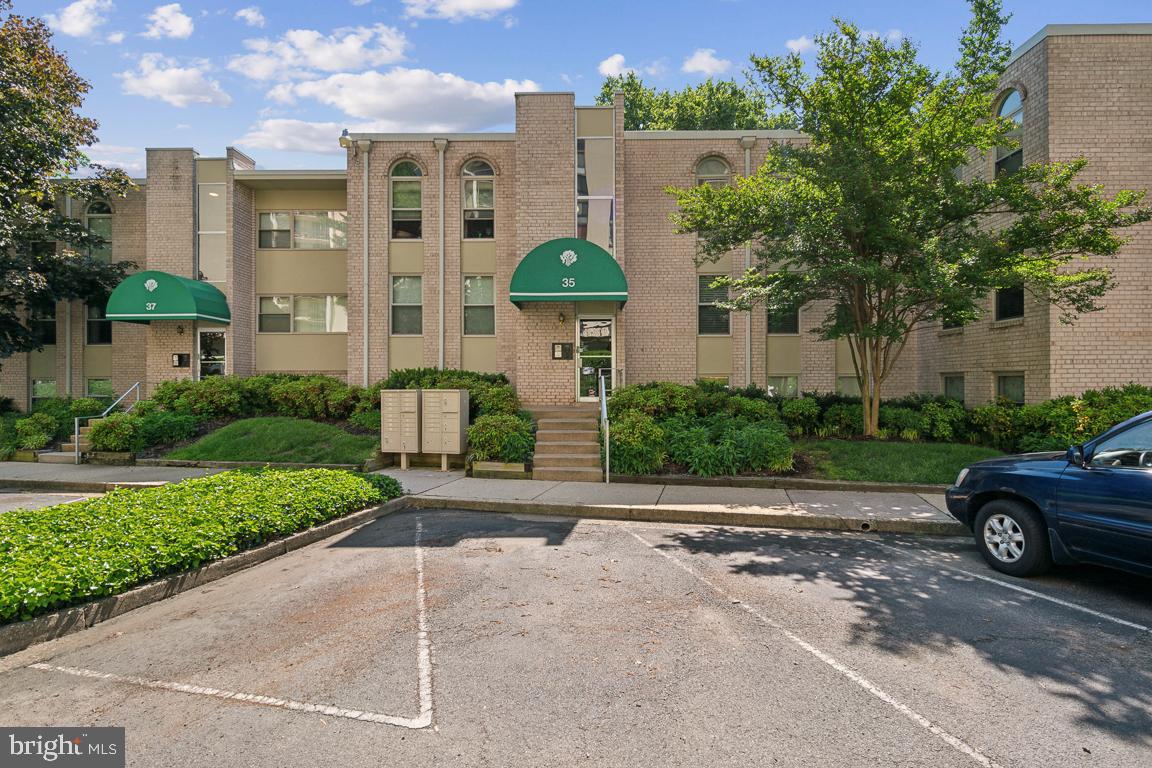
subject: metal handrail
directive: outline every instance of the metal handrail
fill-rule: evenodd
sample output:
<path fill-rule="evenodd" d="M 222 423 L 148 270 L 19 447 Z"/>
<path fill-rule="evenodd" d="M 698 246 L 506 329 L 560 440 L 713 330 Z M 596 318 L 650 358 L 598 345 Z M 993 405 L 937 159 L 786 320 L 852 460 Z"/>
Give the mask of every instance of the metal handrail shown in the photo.
<path fill-rule="evenodd" d="M 599 377 L 599 393 L 600 415 L 601 428 L 604 436 L 605 459 L 604 480 L 606 484 L 610 484 L 610 425 L 607 406 L 607 389 L 605 380 L 605 376 L 602 372 Z"/>
<path fill-rule="evenodd" d="M 140 388 L 141 382 L 138 381 L 132 385 L 123 393 L 100 414 L 87 416 L 79 416 L 74 418 L 74 438 L 73 442 L 74 454 L 74 461 L 77 465 L 81 463 L 82 455 L 80 444 L 80 421 L 89 422 L 93 419 L 103 419 L 131 394 L 135 392 L 135 400 L 123 412 L 128 413 L 140 402 Z"/>

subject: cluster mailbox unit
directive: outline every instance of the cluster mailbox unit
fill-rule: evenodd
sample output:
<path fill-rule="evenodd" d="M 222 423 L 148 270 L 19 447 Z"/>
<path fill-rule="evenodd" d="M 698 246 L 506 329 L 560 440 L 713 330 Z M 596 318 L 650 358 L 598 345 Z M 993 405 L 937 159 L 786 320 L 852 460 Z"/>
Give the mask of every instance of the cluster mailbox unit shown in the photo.
<path fill-rule="evenodd" d="M 469 405 L 469 394 L 467 390 L 381 390 L 381 452 L 400 454 L 401 470 L 409 467 L 409 453 L 441 454 L 441 470 L 448 470 L 448 456 L 466 452 Z"/>

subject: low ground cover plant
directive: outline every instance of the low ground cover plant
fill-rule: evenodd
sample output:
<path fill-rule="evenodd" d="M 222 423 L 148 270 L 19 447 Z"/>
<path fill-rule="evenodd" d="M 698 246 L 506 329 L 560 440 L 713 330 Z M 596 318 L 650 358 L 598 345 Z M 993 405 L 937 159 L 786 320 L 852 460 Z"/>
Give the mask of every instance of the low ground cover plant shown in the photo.
<path fill-rule="evenodd" d="M 0 515 L 0 623 L 21 620 L 61 607 L 125 591 L 154 578 L 202 566 L 208 562 L 402 495 L 400 486 L 394 479 L 336 470 L 313 469 L 300 471 L 268 470 L 233 471 L 144 490 L 116 490 L 101 498 L 35 510 L 17 510 Z"/>
<path fill-rule="evenodd" d="M 195 442 L 178 448 L 167 454 L 167 458 L 183 460 L 210 461 L 247 461 L 319 464 L 347 464 L 360 465 L 375 455 L 378 439 L 376 434 L 354 434 L 334 424 L 287 417 L 256 417 L 232 422 L 202 437 Z M 97 428 L 93 427 L 93 434 L 97 435 Z"/>

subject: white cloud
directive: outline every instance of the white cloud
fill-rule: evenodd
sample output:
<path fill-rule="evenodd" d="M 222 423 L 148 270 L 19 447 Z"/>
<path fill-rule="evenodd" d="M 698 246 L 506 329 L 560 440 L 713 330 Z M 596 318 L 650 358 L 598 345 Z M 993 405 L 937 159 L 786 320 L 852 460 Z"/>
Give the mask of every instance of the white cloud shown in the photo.
<path fill-rule="evenodd" d="M 350 69 L 361 69 L 393 63 L 403 59 L 408 42 L 404 34 L 393 27 L 378 24 L 368 27 L 340 28 L 327 35 L 314 30 L 296 29 L 286 31 L 278 41 L 265 38 L 245 40 L 244 45 L 251 53 L 233 57 L 228 64 L 228 68 L 250 78 L 262 81 L 306 77 L 316 72 L 337 72 Z"/>
<path fill-rule="evenodd" d="M 787 40 L 785 46 L 789 51 L 795 54 L 803 54 L 814 49 L 815 45 L 814 41 L 806 35 L 802 35 L 801 37 Z"/>
<path fill-rule="evenodd" d="M 349 0 L 353 6 L 363 6 L 369 4 L 372 0 Z"/>
<path fill-rule="evenodd" d="M 119 44 L 123 42 L 125 38 L 125 33 L 121 31 L 117 31 L 109 34 L 106 38 L 106 41 L 111 44 Z"/>
<path fill-rule="evenodd" d="M 867 38 L 872 37 L 878 38 L 883 37 L 884 40 L 891 43 L 899 42 L 904 36 L 901 30 L 893 28 L 882 35 L 877 30 L 863 30 L 862 35 Z"/>
<path fill-rule="evenodd" d="M 625 58 L 623 54 L 615 53 L 600 62 L 598 66 L 598 72 L 602 75 L 610 77 L 620 75 L 630 71 L 630 68 L 625 67 Z"/>
<path fill-rule="evenodd" d="M 194 29 L 194 24 L 192 18 L 183 13 L 179 2 L 166 5 L 157 6 L 148 17 L 150 24 L 143 36 L 156 39 L 165 38 L 185 39 L 191 36 Z"/>
<path fill-rule="evenodd" d="M 218 82 L 208 76 L 210 65 L 204 61 L 195 62 L 188 66 L 180 66 L 177 61 L 157 53 L 147 53 L 141 57 L 136 70 L 119 73 L 123 93 L 161 100 L 174 106 L 183 108 L 193 104 L 203 104 L 219 106 L 227 106 L 233 100 L 220 86 Z"/>
<path fill-rule="evenodd" d="M 88 37 L 97 32 L 98 28 L 106 23 L 107 19 L 104 14 L 112 10 L 115 6 L 111 0 L 78 0 L 62 8 L 55 14 L 45 14 L 45 18 L 48 24 L 53 30 L 65 35 L 75 37 Z"/>
<path fill-rule="evenodd" d="M 145 165 L 144 152 L 141 148 L 98 143 L 81 149 L 89 158 L 91 163 L 111 168 L 120 168 L 129 173 L 143 173 Z"/>
<path fill-rule="evenodd" d="M 244 21 L 249 27 L 257 27 L 264 28 L 266 20 L 260 9 L 255 6 L 250 6 L 239 10 L 234 14 L 234 19 Z"/>
<path fill-rule="evenodd" d="M 725 72 L 731 67 L 732 61 L 715 57 L 715 49 L 700 48 L 695 50 L 693 54 L 685 59 L 681 68 L 684 73 L 700 73 L 711 77 Z"/>
<path fill-rule="evenodd" d="M 516 27 L 519 23 L 519 18 L 512 15 L 508 15 L 503 18 L 503 24 L 504 28 L 509 29 Z"/>
<path fill-rule="evenodd" d="M 277 86 L 269 96 L 286 104 L 303 97 L 336 108 L 355 118 L 372 121 L 377 130 L 394 132 L 415 131 L 459 131 L 480 130 L 511 122 L 515 92 L 539 90 L 539 85 L 532 80 L 475 82 L 451 73 L 436 73 L 429 70 L 397 67 L 387 72 L 340 73 L 321 79 Z"/>
<path fill-rule="evenodd" d="M 346 126 L 332 122 L 311 122 L 295 119 L 267 119 L 257 123 L 242 137 L 234 142 L 239 146 L 254 149 L 311 152 L 330 154 L 339 154 L 345 151 L 338 144 L 340 133 Z"/>
<path fill-rule="evenodd" d="M 490 19 L 506 11 L 510 10 L 518 4 L 518 0 L 403 0 L 405 18 L 431 18 L 458 21 L 471 18 L 480 19 Z"/>

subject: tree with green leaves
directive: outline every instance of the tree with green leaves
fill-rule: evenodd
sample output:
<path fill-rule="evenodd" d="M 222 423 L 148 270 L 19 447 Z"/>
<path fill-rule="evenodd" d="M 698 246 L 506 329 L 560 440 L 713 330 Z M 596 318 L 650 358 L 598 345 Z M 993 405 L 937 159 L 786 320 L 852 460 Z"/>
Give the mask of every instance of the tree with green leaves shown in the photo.
<path fill-rule="evenodd" d="M 752 57 L 755 78 L 771 103 L 793 118 L 809 142 L 773 146 L 759 172 L 726 188 L 669 189 L 679 199 L 678 229 L 700 235 L 700 260 L 709 260 L 751 242 L 757 262 L 743 277 L 722 280 L 731 287 L 729 309 L 749 310 L 761 304 L 773 313 L 816 303 L 829 308 L 816 332 L 822 340 L 847 339 L 864 405 L 865 435 L 876 435 L 882 390 L 916 325 L 936 320 L 967 322 L 978 318 L 991 291 L 1023 285 L 1037 300 L 1058 308 L 1063 322 L 1096 309 L 1113 282 L 1110 269 L 1081 259 L 1114 256 L 1124 242 L 1118 230 L 1149 220 L 1152 213 L 1141 204 L 1144 192 L 1119 191 L 1111 195 L 1077 180 L 1087 161 L 1028 165 L 990 179 L 982 173 L 958 174 L 956 170 L 996 149 L 1017 147 L 1012 121 L 992 115 L 1010 48 L 1000 37 L 1005 20 L 999 0 L 970 0 L 971 19 L 961 38 L 955 71 L 941 74 L 918 62 L 916 46 L 907 39 L 894 44 L 838 19 L 832 32 L 817 37 L 816 73 L 807 72 L 800 57 Z"/>
<path fill-rule="evenodd" d="M 28 327 L 28 308 L 54 309 L 56 301 L 97 297 L 107 294 L 133 265 L 129 262 L 109 263 L 89 256 L 90 250 L 104 243 L 79 221 L 65 217 L 57 209 L 56 201 L 64 196 L 79 200 L 110 200 L 124 196 L 133 184 L 123 171 L 90 165 L 81 148 L 93 144 L 98 123 L 77 113 L 90 86 L 69 67 L 66 57 L 52 46 L 50 31 L 42 20 L 11 14 L 11 0 L 0 0 L 0 265 L 0 358 L 39 348 L 38 336 Z"/>
<path fill-rule="evenodd" d="M 790 116 L 770 113 L 766 97 L 754 89 L 742 86 L 733 80 L 714 80 L 710 78 L 695 86 L 690 85 L 679 91 L 661 90 L 648 86 L 632 71 L 621 75 L 607 77 L 596 100 L 598 104 L 612 105 L 615 90 L 623 91 L 625 96 L 625 130 L 698 130 L 795 128 Z"/>

